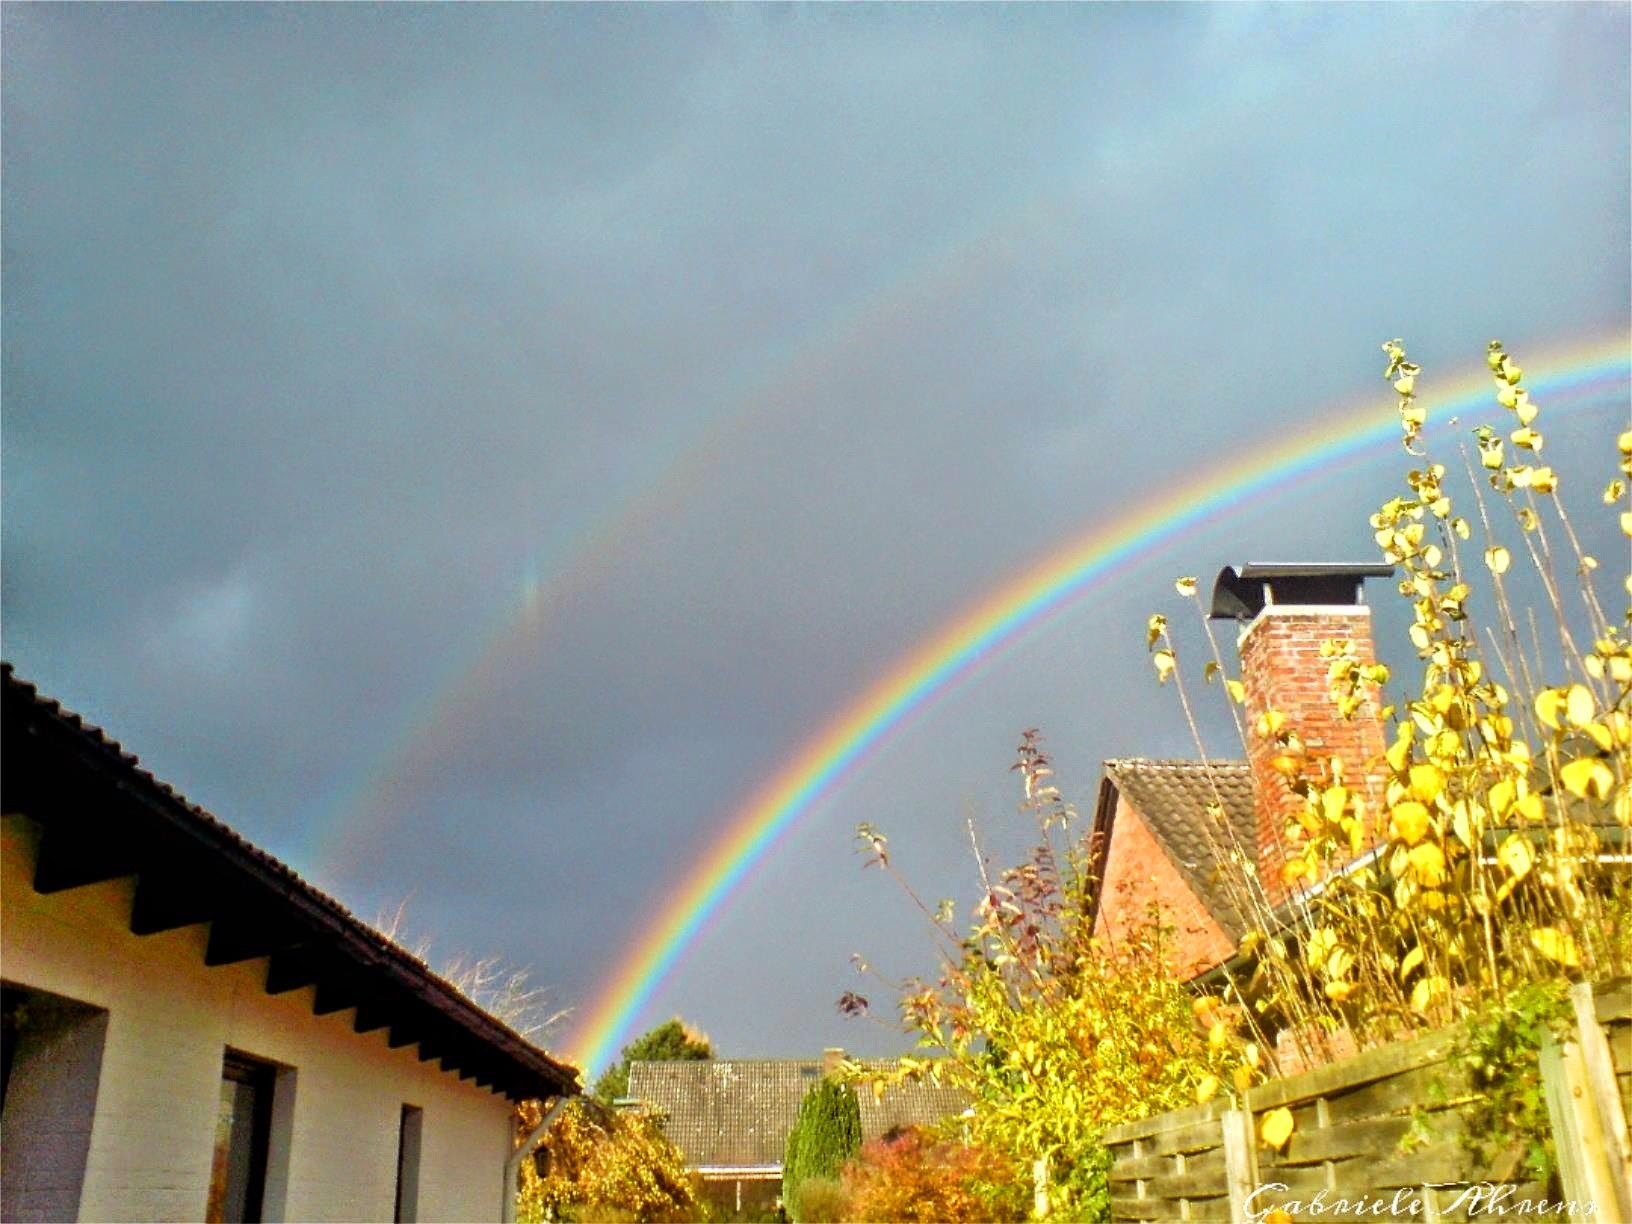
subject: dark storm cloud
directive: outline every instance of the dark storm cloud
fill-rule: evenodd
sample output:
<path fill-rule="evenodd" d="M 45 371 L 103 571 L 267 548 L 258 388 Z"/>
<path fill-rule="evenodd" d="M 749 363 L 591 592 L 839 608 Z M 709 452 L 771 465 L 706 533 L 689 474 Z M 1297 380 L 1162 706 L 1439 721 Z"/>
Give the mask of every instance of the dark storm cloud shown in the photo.
<path fill-rule="evenodd" d="M 505 952 L 579 1004 L 643 919 L 778 764 L 932 628 L 1062 542 L 1321 409 L 1377 388 L 1377 341 L 1403 333 L 1432 371 L 1462 365 L 1494 334 L 1518 348 L 1626 325 L 1628 15 L 1619 9 L 1022 8 L 9 6 L 4 15 L 5 652 L 31 680 L 104 722 L 168 778 L 368 912 L 411 894 L 416 924 L 454 947 Z M 921 948 L 903 911 L 859 882 L 843 829 L 872 818 L 917 838 L 930 893 L 957 868 L 964 807 L 1006 811 L 1004 765 L 1020 726 L 1049 727 L 1087 794 L 1100 755 L 1188 750 L 1138 651 L 1143 615 L 1173 573 L 1263 555 L 1363 554 L 1370 489 L 1343 486 L 1241 516 L 1130 575 L 952 701 L 851 783 L 737 901 L 658 1007 L 682 1007 L 736 1053 L 782 1053 L 855 1037 L 830 1022 L 831 972 L 858 941 L 890 948 L 904 971 Z M 504 636 L 531 573 L 545 592 L 532 631 Z M 654 486 L 670 490 L 645 518 L 625 510 Z M 684 460 L 722 428 L 715 458 Z"/>

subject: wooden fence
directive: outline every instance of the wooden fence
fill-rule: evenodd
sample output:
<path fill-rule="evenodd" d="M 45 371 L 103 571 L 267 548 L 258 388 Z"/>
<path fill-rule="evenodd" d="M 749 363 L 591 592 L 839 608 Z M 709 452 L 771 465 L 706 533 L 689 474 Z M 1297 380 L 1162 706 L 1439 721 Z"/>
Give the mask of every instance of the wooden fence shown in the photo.
<path fill-rule="evenodd" d="M 1562 1191 L 1525 1180 L 1517 1146 L 1482 1159 L 1469 1139 L 1477 1099 L 1460 1064 L 1446 1061 L 1455 1039 L 1445 1032 L 1367 1052 L 1362 1056 L 1254 1087 L 1238 1109 L 1218 1101 L 1111 1128 L 1103 1140 L 1112 1153 L 1112 1214 L 1114 1220 L 1253 1220 L 1274 1207 L 1284 1207 L 1293 1220 L 1465 1219 L 1519 1214 L 1521 1202 L 1578 1205 L 1574 1216 L 1561 1209 L 1550 1217 L 1632 1224 L 1632 1155 L 1629 1151 L 1627 1117 L 1632 1110 L 1632 987 L 1623 981 L 1596 989 L 1580 984 L 1570 994 L 1576 1022 L 1569 1041 L 1542 1049 L 1542 1076 Z M 1296 1124 L 1290 1140 L 1278 1151 L 1260 1142 L 1258 1127 L 1266 1111 L 1289 1108 Z"/>

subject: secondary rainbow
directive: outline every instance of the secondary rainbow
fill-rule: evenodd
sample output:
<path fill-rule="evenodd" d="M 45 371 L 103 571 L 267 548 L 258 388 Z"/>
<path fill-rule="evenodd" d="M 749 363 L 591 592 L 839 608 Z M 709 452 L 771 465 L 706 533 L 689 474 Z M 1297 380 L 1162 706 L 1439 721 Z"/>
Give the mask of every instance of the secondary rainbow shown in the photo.
<path fill-rule="evenodd" d="M 738 810 L 723 833 L 654 915 L 576 1027 L 567 1057 L 591 1076 L 609 1062 L 659 988 L 714 914 L 795 821 L 812 809 L 916 714 L 992 657 L 1026 638 L 1120 567 L 1233 510 L 1399 437 L 1384 393 L 1347 406 L 1308 431 L 1237 456 L 1199 481 L 1188 476 L 1110 523 L 1082 535 L 970 606 L 893 665 L 883 677 L 804 745 Z M 1527 382 L 1544 412 L 1592 404 L 1626 388 L 1631 367 L 1627 334 L 1621 333 L 1539 357 Z M 1428 401 L 1431 426 L 1441 426 L 1454 414 L 1494 406 L 1488 371 L 1467 372 Z"/>

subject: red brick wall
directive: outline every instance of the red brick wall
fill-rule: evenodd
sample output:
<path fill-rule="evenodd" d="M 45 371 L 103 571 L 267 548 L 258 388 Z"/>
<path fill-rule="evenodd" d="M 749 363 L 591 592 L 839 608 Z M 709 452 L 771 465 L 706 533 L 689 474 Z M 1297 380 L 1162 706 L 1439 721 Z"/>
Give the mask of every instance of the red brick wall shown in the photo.
<path fill-rule="evenodd" d="M 1311 763 L 1336 757 L 1342 761 L 1349 786 L 1362 787 L 1368 775 L 1374 775 L 1384 747 L 1381 724 L 1373 708 L 1348 721 L 1340 717 L 1331 698 L 1327 673 L 1331 660 L 1320 656 L 1320 645 L 1332 639 L 1351 639 L 1355 656 L 1363 663 L 1375 662 L 1370 613 L 1365 607 L 1323 610 L 1270 607 L 1266 608 L 1248 629 L 1240 647 L 1250 722 L 1266 709 L 1280 710 L 1304 742 Z M 1281 750 L 1249 727 L 1248 756 L 1252 771 L 1258 832 L 1258 870 L 1269 904 L 1276 905 L 1289 893 L 1280 870 L 1285 861 L 1284 827 L 1303 804 L 1269 763 Z"/>
<path fill-rule="evenodd" d="M 1119 794 L 1101 888 L 1101 901 L 1094 933 L 1113 944 L 1131 929 L 1145 923 L 1152 900 L 1160 906 L 1164 924 L 1174 927 L 1174 948 L 1168 964 L 1185 981 L 1231 957 L 1235 945 L 1206 910 L 1137 811 Z"/>

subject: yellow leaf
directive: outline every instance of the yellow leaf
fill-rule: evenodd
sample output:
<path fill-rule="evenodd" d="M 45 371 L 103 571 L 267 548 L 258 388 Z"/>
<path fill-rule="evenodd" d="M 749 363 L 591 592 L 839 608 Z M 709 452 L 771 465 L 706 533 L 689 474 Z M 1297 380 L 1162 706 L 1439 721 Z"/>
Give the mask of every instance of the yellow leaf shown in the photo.
<path fill-rule="evenodd" d="M 1561 717 L 1566 705 L 1566 695 L 1563 691 L 1555 689 L 1545 689 L 1537 694 L 1534 704 L 1538 719 L 1549 728 L 1562 731 Z"/>
<path fill-rule="evenodd" d="M 1579 951 L 1573 936 L 1567 932 L 1551 927 L 1533 929 L 1530 934 L 1531 943 L 1539 953 L 1551 960 L 1567 967 L 1578 967 L 1580 963 Z"/>
<path fill-rule="evenodd" d="M 1147 622 L 1147 648 L 1154 647 L 1166 631 L 1167 625 L 1166 617 L 1158 613 L 1150 616 Z"/>
<path fill-rule="evenodd" d="M 1270 738 L 1279 734 L 1286 724 L 1286 716 L 1278 710 L 1269 709 L 1260 714 L 1256 722 L 1255 729 L 1262 738 Z"/>
<path fill-rule="evenodd" d="M 1603 500 L 1605 504 L 1612 504 L 1620 499 L 1626 488 L 1625 483 L 1619 479 L 1613 479 L 1606 487 L 1603 494 Z"/>
<path fill-rule="evenodd" d="M 1508 549 L 1498 545 L 1486 549 L 1484 557 L 1486 564 L 1495 575 L 1505 574 L 1511 563 L 1511 555 Z"/>
<path fill-rule="evenodd" d="M 1510 439 L 1516 446 L 1533 451 L 1539 452 L 1543 447 L 1543 437 L 1539 432 L 1529 428 L 1523 428 L 1513 431 L 1510 435 Z"/>
<path fill-rule="evenodd" d="M 1159 682 L 1165 684 L 1176 667 L 1176 658 L 1171 650 L 1163 649 L 1155 652 L 1153 659 Z"/>
<path fill-rule="evenodd" d="M 1401 725 L 1394 742 L 1385 753 L 1388 763 L 1395 772 L 1403 772 L 1410 757 L 1412 742 L 1412 724 L 1406 723 Z"/>
<path fill-rule="evenodd" d="M 1324 969 L 1326 976 L 1332 979 L 1340 979 L 1345 978 L 1355 959 L 1353 954 L 1345 948 L 1337 947 L 1327 959 Z"/>
<path fill-rule="evenodd" d="M 1443 853 L 1435 843 L 1426 842 L 1412 848 L 1408 856 L 1408 860 L 1420 883 L 1428 887 L 1436 887 L 1444 882 L 1446 865 Z"/>
<path fill-rule="evenodd" d="M 1594 698 L 1589 689 L 1584 685 L 1578 683 L 1570 686 L 1565 698 L 1565 716 L 1567 721 L 1575 727 L 1584 727 L 1593 721 L 1596 710 Z"/>
<path fill-rule="evenodd" d="M 1209 1046 L 1216 1051 L 1224 1049 L 1228 1043 L 1229 1033 L 1228 1025 L 1222 1020 L 1214 1022 L 1209 1031 L 1208 1038 Z"/>
<path fill-rule="evenodd" d="M 1609 766 L 1596 757 L 1583 757 L 1566 763 L 1560 770 L 1560 779 L 1567 791 L 1580 798 L 1606 799 L 1614 788 L 1615 776 Z"/>
<path fill-rule="evenodd" d="M 1412 991 L 1411 1005 L 1420 1014 L 1426 1015 L 1436 1000 L 1445 995 L 1448 988 L 1445 979 L 1438 974 L 1420 979 Z"/>
<path fill-rule="evenodd" d="M 1349 802 L 1350 794 L 1347 788 L 1340 785 L 1326 789 L 1321 796 L 1321 807 L 1324 818 L 1331 824 L 1338 824 Z"/>
<path fill-rule="evenodd" d="M 1293 1218 L 1285 1208 L 1275 1207 L 1264 1214 L 1261 1224 L 1294 1224 Z"/>
<path fill-rule="evenodd" d="M 1413 847 L 1426 833 L 1430 824 L 1429 812 L 1420 802 L 1407 801 L 1395 806 L 1390 812 L 1390 836 Z"/>
<path fill-rule="evenodd" d="M 1192 575 L 1178 578 L 1175 582 L 1175 588 L 1181 596 L 1189 597 L 1195 595 L 1198 587 L 1198 579 Z"/>
<path fill-rule="evenodd" d="M 1409 769 L 1410 789 L 1413 797 L 1424 803 L 1432 803 L 1443 791 L 1445 784 L 1445 776 L 1439 768 L 1431 764 L 1418 764 Z"/>
<path fill-rule="evenodd" d="M 1534 849 L 1528 838 L 1516 833 L 1510 835 L 1499 847 L 1497 857 L 1498 861 L 1516 880 L 1524 878 L 1532 869 L 1535 859 Z"/>
<path fill-rule="evenodd" d="M 1341 1003 L 1347 1000 L 1358 988 L 1356 983 L 1340 980 L 1326 982 L 1324 986 L 1324 993 L 1335 1002 Z"/>
<path fill-rule="evenodd" d="M 1260 1128 L 1260 1135 L 1265 1145 L 1278 1150 L 1284 1147 L 1295 1129 L 1295 1122 L 1289 1109 L 1283 1107 L 1274 1110 L 1265 1115 Z"/>
<path fill-rule="evenodd" d="M 1416 968 L 1420 966 L 1423 960 L 1423 951 L 1421 945 L 1415 945 L 1406 954 L 1402 960 L 1399 970 L 1399 976 L 1402 981 Z"/>
<path fill-rule="evenodd" d="M 1197 1103 L 1205 1103 L 1213 1098 L 1220 1089 L 1220 1082 L 1216 1076 L 1209 1074 L 1203 1077 L 1197 1085 L 1196 1094 Z"/>

